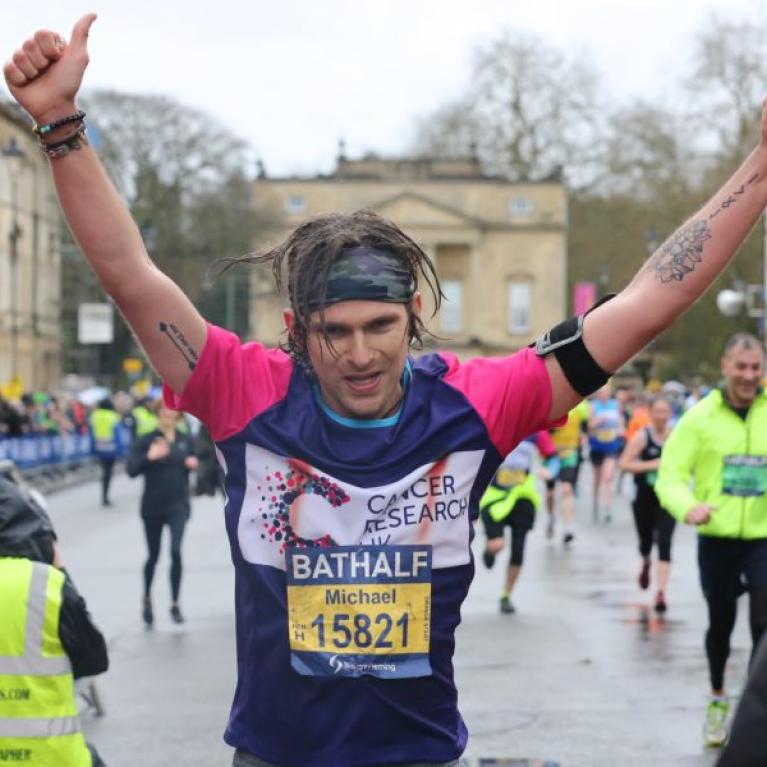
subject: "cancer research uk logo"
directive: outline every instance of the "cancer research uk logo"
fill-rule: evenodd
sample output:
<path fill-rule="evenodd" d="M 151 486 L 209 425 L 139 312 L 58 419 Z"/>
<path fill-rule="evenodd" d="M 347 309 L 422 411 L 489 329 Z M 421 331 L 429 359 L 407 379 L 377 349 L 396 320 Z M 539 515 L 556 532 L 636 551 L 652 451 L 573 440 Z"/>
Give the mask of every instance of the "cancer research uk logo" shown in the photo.
<path fill-rule="evenodd" d="M 324 473 L 303 461 L 277 456 L 254 445 L 247 445 L 248 482 L 238 525 L 240 547 L 246 561 L 284 568 L 284 555 L 287 548 L 310 548 L 351 545 L 400 545 L 431 544 L 440 568 L 468 562 L 469 497 L 484 451 L 466 451 L 454 453 L 441 460 L 421 466 L 388 484 L 374 487 L 359 487 Z"/>

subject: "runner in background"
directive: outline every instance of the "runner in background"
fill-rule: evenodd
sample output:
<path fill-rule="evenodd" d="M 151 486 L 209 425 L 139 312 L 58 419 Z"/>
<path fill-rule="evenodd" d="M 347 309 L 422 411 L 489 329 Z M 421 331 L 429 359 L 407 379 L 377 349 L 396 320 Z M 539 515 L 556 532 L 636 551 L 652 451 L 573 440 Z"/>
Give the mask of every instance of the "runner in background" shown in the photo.
<path fill-rule="evenodd" d="M 726 741 L 729 704 L 725 688 L 725 670 L 730 651 L 731 636 L 736 620 L 738 599 L 746 592 L 749 596 L 749 622 L 754 649 L 767 631 L 767 396 L 761 386 L 764 369 L 764 350 L 761 340 L 749 334 L 738 333 L 727 342 L 721 362 L 723 384 L 695 405 L 681 417 L 664 446 L 656 491 L 664 507 L 680 521 L 696 526 L 698 531 L 698 562 L 701 586 L 708 607 L 709 623 L 705 638 L 711 688 L 711 696 L 705 714 L 703 736 L 705 745 L 720 746 Z"/>
<path fill-rule="evenodd" d="M 582 435 L 588 423 L 590 411 L 588 403 L 583 401 L 568 413 L 567 422 L 561 427 L 551 429 L 550 434 L 558 453 L 560 466 L 558 475 L 546 480 L 546 504 L 548 515 L 546 535 L 550 540 L 554 536 L 555 526 L 556 489 L 559 488 L 560 509 L 563 526 L 563 543 L 567 545 L 574 540 L 574 496 L 579 472 L 581 457 L 581 443 Z"/>
<path fill-rule="evenodd" d="M 89 424 L 91 429 L 93 442 L 93 451 L 101 467 L 101 505 L 109 508 L 112 504 L 109 497 L 114 465 L 118 456 L 119 448 L 117 432 L 121 419 L 111 399 L 105 397 L 90 415 Z"/>
<path fill-rule="evenodd" d="M 601 510 L 604 522 L 610 522 L 612 518 L 612 508 L 615 491 L 615 473 L 617 458 L 620 454 L 624 432 L 624 417 L 618 401 L 612 397 L 610 384 L 606 384 L 596 392 L 591 401 L 591 416 L 589 420 L 589 444 L 590 458 L 593 469 L 593 519 L 599 522 Z"/>
<path fill-rule="evenodd" d="M 500 611 L 508 615 L 516 611 L 510 598 L 521 570 L 527 533 L 533 528 L 536 514 L 541 502 L 537 487 L 537 476 L 534 470 L 537 452 L 546 460 L 546 467 L 540 471 L 545 480 L 555 479 L 559 469 L 557 449 L 548 432 L 541 431 L 525 439 L 504 459 L 480 501 L 480 511 L 486 533 L 486 545 L 483 555 L 483 561 L 487 568 L 492 568 L 496 557 L 505 545 L 504 534 L 505 528 L 509 526 L 511 533 L 511 555 L 500 600 Z"/>
<path fill-rule="evenodd" d="M 631 413 L 626 430 L 625 439 L 627 445 L 638 432 L 650 424 L 650 410 L 648 404 L 648 396 L 646 392 L 637 392 L 635 399 L 635 405 Z"/>
<path fill-rule="evenodd" d="M 625 447 L 619 461 L 620 470 L 634 475 L 636 486 L 636 494 L 633 504 L 633 513 L 639 540 L 639 550 L 642 560 L 638 582 L 641 590 L 647 590 L 650 584 L 651 554 L 653 543 L 657 544 L 658 554 L 656 585 L 655 610 L 662 614 L 668 609 L 665 596 L 669 577 L 671 557 L 671 541 L 676 521 L 662 508 L 654 490 L 663 446 L 671 431 L 670 424 L 672 412 L 670 403 L 664 397 L 659 397 L 652 402 L 649 412 L 650 423 L 634 434 Z"/>

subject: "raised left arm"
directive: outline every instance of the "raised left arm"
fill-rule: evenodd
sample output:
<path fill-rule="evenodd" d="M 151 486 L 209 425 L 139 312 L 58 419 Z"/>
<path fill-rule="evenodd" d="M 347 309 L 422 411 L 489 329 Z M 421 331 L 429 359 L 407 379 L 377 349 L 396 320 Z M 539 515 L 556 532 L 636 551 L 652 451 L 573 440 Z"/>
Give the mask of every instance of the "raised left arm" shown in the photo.
<path fill-rule="evenodd" d="M 584 319 L 583 341 L 590 354 L 605 372 L 614 372 L 675 321 L 680 315 L 694 304 L 731 261 L 767 205 L 767 101 L 762 113 L 761 141 L 735 173 L 700 211 L 679 228 L 648 260 L 626 288 L 611 300 L 599 306 Z M 571 387 L 554 355 L 545 357 L 553 392 L 551 418 L 561 417 L 582 398 Z"/>

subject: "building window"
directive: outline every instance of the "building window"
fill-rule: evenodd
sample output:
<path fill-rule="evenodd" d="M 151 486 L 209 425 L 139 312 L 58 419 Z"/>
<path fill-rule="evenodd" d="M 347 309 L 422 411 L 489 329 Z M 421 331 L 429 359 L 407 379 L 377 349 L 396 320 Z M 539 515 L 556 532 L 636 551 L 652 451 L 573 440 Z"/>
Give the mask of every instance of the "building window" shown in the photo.
<path fill-rule="evenodd" d="M 508 205 L 508 211 L 510 218 L 527 218 L 533 215 L 534 209 L 534 203 L 530 198 L 519 196 L 510 199 Z"/>
<path fill-rule="evenodd" d="M 287 198 L 286 205 L 286 209 L 289 214 L 301 214 L 305 212 L 307 205 L 306 200 L 303 196 L 297 195 L 292 195 Z"/>
<path fill-rule="evenodd" d="M 463 283 L 458 280 L 444 280 L 441 285 L 444 293 L 444 299 L 442 303 L 440 317 L 440 326 L 443 331 L 452 333 L 456 333 L 463 330 Z"/>
<path fill-rule="evenodd" d="M 508 306 L 508 330 L 510 334 L 520 335 L 529 333 L 531 329 L 531 286 L 529 282 L 510 282 L 508 292 L 509 301 Z"/>

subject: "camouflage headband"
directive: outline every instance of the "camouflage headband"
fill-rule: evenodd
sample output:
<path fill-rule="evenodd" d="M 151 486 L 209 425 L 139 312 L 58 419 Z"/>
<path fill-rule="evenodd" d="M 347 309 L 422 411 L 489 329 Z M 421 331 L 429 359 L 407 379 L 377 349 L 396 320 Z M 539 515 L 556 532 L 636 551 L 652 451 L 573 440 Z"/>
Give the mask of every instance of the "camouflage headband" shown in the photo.
<path fill-rule="evenodd" d="M 310 290 L 308 304 L 311 311 L 347 300 L 367 300 L 394 303 L 408 303 L 415 292 L 415 285 L 406 260 L 391 250 L 365 246 L 344 249 L 339 256 L 330 266 L 325 289 L 325 296 L 321 295 L 321 286 L 316 284 Z"/>

